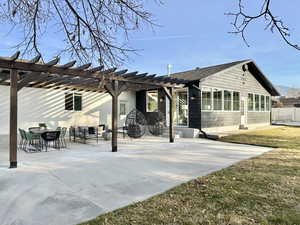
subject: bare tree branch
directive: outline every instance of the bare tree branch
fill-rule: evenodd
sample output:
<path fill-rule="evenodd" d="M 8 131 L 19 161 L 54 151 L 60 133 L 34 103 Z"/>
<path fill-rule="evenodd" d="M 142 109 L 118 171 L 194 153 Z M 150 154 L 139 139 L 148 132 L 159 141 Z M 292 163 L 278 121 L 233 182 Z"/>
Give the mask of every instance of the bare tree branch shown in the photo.
<path fill-rule="evenodd" d="M 290 31 L 288 27 L 284 25 L 283 21 L 279 18 L 275 16 L 271 10 L 271 0 L 262 0 L 262 6 L 260 12 L 255 15 L 249 15 L 246 11 L 243 4 L 243 0 L 239 0 L 239 11 L 235 13 L 230 12 L 225 14 L 233 17 L 233 21 L 232 24 L 235 30 L 229 33 L 237 34 L 241 35 L 243 39 L 247 46 L 249 46 L 245 36 L 246 30 L 248 26 L 248 25 L 261 18 L 265 19 L 266 23 L 266 25 L 265 30 L 269 30 L 273 33 L 276 30 L 280 35 L 283 40 L 290 46 L 300 51 L 300 47 L 296 44 L 289 40 L 290 35 Z"/>
<path fill-rule="evenodd" d="M 135 52 L 135 50 L 128 46 L 128 32 L 139 30 L 140 26 L 143 24 L 155 25 L 152 19 L 152 15 L 144 9 L 144 4 L 145 0 L 0 0 L 0 23 L 10 24 L 14 28 L 18 28 L 24 31 L 24 35 L 23 40 L 14 47 L 30 53 L 41 54 L 40 39 L 50 33 L 58 33 L 63 34 L 65 43 L 61 48 L 60 54 L 67 54 L 81 61 L 88 61 L 97 57 L 102 65 L 118 65 L 126 58 L 130 52 Z"/>

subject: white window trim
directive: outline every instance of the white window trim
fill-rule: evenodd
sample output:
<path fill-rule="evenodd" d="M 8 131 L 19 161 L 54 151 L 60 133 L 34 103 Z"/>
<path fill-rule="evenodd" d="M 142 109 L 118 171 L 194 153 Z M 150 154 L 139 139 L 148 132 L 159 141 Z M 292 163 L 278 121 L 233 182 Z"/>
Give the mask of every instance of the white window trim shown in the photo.
<path fill-rule="evenodd" d="M 231 89 L 219 88 L 215 87 L 205 86 L 200 85 L 199 87 L 201 90 L 201 111 L 204 112 L 236 112 L 240 112 L 240 102 L 239 105 L 239 110 L 233 110 L 233 94 L 235 92 L 239 93 L 239 97 L 241 101 L 241 92 L 236 90 Z M 211 93 L 211 110 L 204 110 L 202 107 L 202 90 L 205 89 L 209 89 Z M 214 89 L 220 91 L 222 91 L 222 109 L 220 110 L 214 110 L 214 104 L 213 91 Z M 231 108 L 232 110 L 224 110 L 224 91 L 228 91 L 231 92 L 231 102 L 232 106 Z"/>
<path fill-rule="evenodd" d="M 219 88 L 212 88 L 212 111 L 217 112 L 224 112 L 224 98 L 223 94 L 224 90 Z M 217 92 L 221 91 L 221 109 L 219 110 L 215 110 L 214 107 L 214 97 L 213 95 L 214 91 L 218 91 Z"/>
<path fill-rule="evenodd" d="M 213 96 L 212 88 L 210 87 L 205 86 L 201 86 L 200 88 L 201 92 L 200 95 L 201 93 L 201 111 L 204 112 L 212 112 L 213 110 L 213 98 L 212 94 Z M 203 90 L 201 89 L 209 89 L 211 94 L 211 100 L 210 98 L 211 104 L 211 108 L 210 110 L 204 109 L 202 107 L 203 102 L 202 99 L 202 94 Z"/>
<path fill-rule="evenodd" d="M 251 112 L 261 112 L 261 106 L 260 102 L 261 100 L 260 96 L 262 95 L 258 94 L 254 94 L 254 110 Z M 259 97 L 259 108 L 260 109 L 256 110 L 256 102 L 255 95 L 258 95 Z"/>
<path fill-rule="evenodd" d="M 247 97 L 247 112 L 255 112 L 255 94 L 250 92 L 248 92 Z M 251 111 L 249 111 L 249 107 L 248 103 L 249 99 L 249 94 L 252 94 L 253 98 L 253 106 Z"/>
<path fill-rule="evenodd" d="M 124 100 L 120 100 L 119 103 L 119 110 L 118 108 L 119 116 L 122 116 L 129 114 L 128 113 L 128 101 Z M 121 104 L 124 104 L 125 106 L 125 114 L 123 114 L 121 115 L 120 109 L 121 107 L 120 108 Z"/>
<path fill-rule="evenodd" d="M 84 108 L 83 101 L 83 93 L 78 91 L 70 91 L 68 92 L 64 92 L 64 94 L 72 94 L 73 108 L 72 110 L 68 110 L 64 109 L 64 111 L 69 112 L 82 112 Z M 76 94 L 77 96 L 81 96 L 81 110 L 75 110 L 75 98 Z"/>
<path fill-rule="evenodd" d="M 233 91 L 225 89 L 221 92 L 223 92 L 222 96 L 223 94 L 223 102 L 222 100 L 223 104 L 223 108 L 224 112 L 233 112 Z M 225 95 L 224 92 L 226 91 L 230 92 L 231 96 L 230 94 L 231 98 L 231 110 L 225 110 L 225 103 L 224 105 L 225 101 L 224 103 L 225 99 Z"/>
<path fill-rule="evenodd" d="M 233 103 L 234 98 L 233 100 L 233 94 L 234 92 L 239 93 L 239 110 L 233 110 L 233 105 L 232 108 L 232 112 L 241 112 L 241 92 L 239 91 L 232 91 L 232 105 Z"/>

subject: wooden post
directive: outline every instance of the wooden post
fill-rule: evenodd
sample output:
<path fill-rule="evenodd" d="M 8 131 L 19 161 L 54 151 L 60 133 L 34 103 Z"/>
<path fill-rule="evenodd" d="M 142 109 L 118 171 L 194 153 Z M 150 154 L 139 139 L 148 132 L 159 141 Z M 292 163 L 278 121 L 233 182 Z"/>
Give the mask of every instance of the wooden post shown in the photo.
<path fill-rule="evenodd" d="M 118 128 L 118 95 L 112 95 L 112 152 L 117 152 L 118 148 L 117 144 Z"/>
<path fill-rule="evenodd" d="M 18 95 L 17 97 L 18 91 L 18 85 L 17 70 L 13 69 L 10 72 L 10 138 L 10 146 L 9 144 L 10 152 L 10 168 L 17 168 L 17 123 L 18 103 Z"/>
<path fill-rule="evenodd" d="M 173 143 L 174 141 L 174 131 L 173 122 L 174 116 L 173 118 L 174 114 L 173 109 L 174 104 L 173 97 L 173 92 L 174 92 L 173 88 L 171 88 L 163 87 L 163 89 L 166 95 L 169 100 L 169 137 L 170 143 Z"/>
<path fill-rule="evenodd" d="M 111 123 L 112 129 L 112 137 L 111 141 L 112 147 L 112 152 L 117 152 L 118 148 L 117 144 L 118 128 L 118 97 L 121 92 L 119 92 L 119 85 L 118 81 L 114 80 L 110 83 L 104 86 L 105 88 L 111 96 L 112 98 L 112 125 Z"/>
<path fill-rule="evenodd" d="M 173 107 L 174 103 L 173 98 L 173 88 L 170 88 L 169 91 L 170 95 L 169 102 L 170 102 L 169 107 L 169 137 L 170 143 L 174 143 L 174 134 L 173 119 L 174 121 L 173 115 L 174 117 Z"/>

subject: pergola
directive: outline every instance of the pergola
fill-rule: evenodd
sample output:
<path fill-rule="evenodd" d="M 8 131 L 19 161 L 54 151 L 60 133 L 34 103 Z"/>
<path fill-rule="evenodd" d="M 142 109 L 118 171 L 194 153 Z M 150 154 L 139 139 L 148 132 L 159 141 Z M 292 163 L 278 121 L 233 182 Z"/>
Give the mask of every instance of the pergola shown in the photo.
<path fill-rule="evenodd" d="M 25 87 L 40 88 L 47 88 L 67 90 L 74 90 L 88 92 L 107 92 L 111 95 L 112 99 L 112 152 L 117 152 L 118 97 L 122 92 L 130 90 L 132 91 L 147 90 L 162 88 L 170 102 L 169 107 L 169 138 L 170 142 L 174 142 L 173 120 L 173 89 L 184 87 L 187 81 L 182 79 L 173 78 L 166 76 L 147 75 L 147 73 L 131 72 L 127 70 L 117 70 L 117 68 L 112 68 L 104 70 L 104 66 L 100 66 L 92 68 L 90 63 L 75 67 L 76 61 L 69 62 L 63 65 L 59 65 L 59 56 L 50 62 L 44 63 L 40 62 L 41 56 L 39 55 L 30 60 L 19 59 L 20 51 L 9 57 L 0 57 L 0 85 L 5 85 L 10 86 L 10 123 L 9 146 L 10 168 L 17 168 L 17 133 L 18 91 Z"/>

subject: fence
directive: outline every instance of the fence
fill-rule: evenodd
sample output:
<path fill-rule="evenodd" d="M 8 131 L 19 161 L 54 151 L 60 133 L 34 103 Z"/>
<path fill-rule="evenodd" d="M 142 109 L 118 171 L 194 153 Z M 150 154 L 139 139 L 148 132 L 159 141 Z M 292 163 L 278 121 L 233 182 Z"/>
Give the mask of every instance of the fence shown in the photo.
<path fill-rule="evenodd" d="M 300 108 L 272 108 L 272 121 L 275 122 L 279 121 L 282 122 L 300 122 Z"/>

